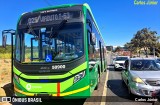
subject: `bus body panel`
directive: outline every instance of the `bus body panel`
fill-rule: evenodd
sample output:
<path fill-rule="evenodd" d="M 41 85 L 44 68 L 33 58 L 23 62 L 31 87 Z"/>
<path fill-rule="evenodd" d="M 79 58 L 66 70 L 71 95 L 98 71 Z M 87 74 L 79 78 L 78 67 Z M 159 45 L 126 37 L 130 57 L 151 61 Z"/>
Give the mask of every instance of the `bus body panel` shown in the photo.
<path fill-rule="evenodd" d="M 85 97 L 92 95 L 89 93 L 91 93 L 90 88 L 89 82 L 88 79 L 89 81 L 87 74 L 86 76 L 76 83 L 73 84 L 73 78 L 70 79 L 66 81 L 59 83 L 59 92 L 58 89 L 58 83 L 22 83 L 24 82 L 20 81 L 20 85 L 14 78 L 15 88 L 16 88 L 15 91 L 17 95 L 24 96 L 22 95 L 27 96 L 35 96 L 39 94 L 48 94 L 54 96 L 58 96 L 59 93 L 59 96 L 77 96 L 77 97 L 74 98 L 78 98 L 78 96 L 86 96 Z M 31 87 L 31 89 L 29 90 L 26 89 L 28 88 L 24 86 L 29 86 L 26 84 L 29 84 Z M 17 90 L 17 89 L 22 91 L 27 93 L 24 94 L 22 93 L 18 91 Z M 67 82 L 68 81 L 70 82 Z"/>
<path fill-rule="evenodd" d="M 87 62 L 85 62 L 83 63 L 77 67 L 71 70 L 70 69 L 70 74 L 69 72 L 64 74 L 65 75 L 47 75 L 41 76 L 27 75 L 21 72 L 17 69 L 14 67 L 13 72 L 14 70 L 14 73 L 21 76 L 22 77 L 28 79 L 26 78 L 33 79 L 37 79 L 44 78 L 44 80 L 46 76 L 46 79 L 60 79 L 68 77 L 72 75 L 73 74 L 75 74 L 84 70 L 87 69 Z"/>

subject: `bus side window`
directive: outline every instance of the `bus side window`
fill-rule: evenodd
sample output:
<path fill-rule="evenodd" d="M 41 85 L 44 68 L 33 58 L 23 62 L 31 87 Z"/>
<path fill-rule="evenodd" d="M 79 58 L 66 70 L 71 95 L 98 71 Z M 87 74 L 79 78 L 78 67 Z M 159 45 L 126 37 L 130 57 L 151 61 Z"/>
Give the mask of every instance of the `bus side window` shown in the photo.
<path fill-rule="evenodd" d="M 96 49 L 97 45 L 97 39 L 98 41 L 97 36 L 98 34 L 96 29 L 95 26 L 94 21 L 89 12 L 89 10 L 87 13 L 87 17 L 86 22 L 87 20 L 87 26 L 86 24 L 87 28 L 86 26 L 87 30 L 88 44 L 88 49 L 89 53 L 88 51 L 89 56 L 89 60 L 96 60 L 96 58 L 98 58 L 97 54 L 95 53 L 97 53 Z"/>
<path fill-rule="evenodd" d="M 94 60 L 95 58 L 95 45 L 91 44 L 90 37 L 91 39 L 91 34 L 92 33 L 88 32 L 88 46 L 89 56 L 89 60 Z"/>
<path fill-rule="evenodd" d="M 91 52 L 92 52 L 91 47 L 92 47 L 90 43 L 90 36 L 92 32 L 92 25 L 90 20 L 91 19 L 87 19 L 87 31 L 88 43 L 88 49 L 89 57 Z M 87 17 L 89 18 L 89 16 Z"/>

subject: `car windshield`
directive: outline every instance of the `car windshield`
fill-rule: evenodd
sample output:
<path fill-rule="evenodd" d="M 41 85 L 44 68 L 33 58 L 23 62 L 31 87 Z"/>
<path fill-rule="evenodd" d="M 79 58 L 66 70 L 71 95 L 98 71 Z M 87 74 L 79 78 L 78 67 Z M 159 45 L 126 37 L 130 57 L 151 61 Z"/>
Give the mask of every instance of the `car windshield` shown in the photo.
<path fill-rule="evenodd" d="M 124 61 L 128 59 L 128 57 L 116 57 L 116 61 Z"/>
<path fill-rule="evenodd" d="M 143 71 L 148 70 L 160 70 L 155 62 L 155 60 L 131 60 L 130 69 L 131 70 L 141 70 L 139 71 L 145 70 Z"/>
<path fill-rule="evenodd" d="M 36 28 L 23 29 L 19 30 L 19 35 L 17 35 L 16 58 L 16 59 L 22 62 L 23 63 L 30 63 L 49 62 L 55 62 L 68 61 L 76 59 L 80 57 L 84 54 L 83 34 L 83 32 L 82 23 L 65 23 L 64 26 L 59 29 L 55 30 L 57 26 L 48 26 L 44 27 Z M 20 45 L 22 46 L 21 50 L 20 49 Z"/>
<path fill-rule="evenodd" d="M 156 59 L 156 63 L 160 63 L 160 59 Z"/>

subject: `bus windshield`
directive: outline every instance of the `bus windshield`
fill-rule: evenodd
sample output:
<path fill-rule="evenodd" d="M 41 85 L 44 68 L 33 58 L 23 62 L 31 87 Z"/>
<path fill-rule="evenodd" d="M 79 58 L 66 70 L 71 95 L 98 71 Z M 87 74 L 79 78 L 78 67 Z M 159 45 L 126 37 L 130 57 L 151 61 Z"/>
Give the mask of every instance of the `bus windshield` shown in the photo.
<path fill-rule="evenodd" d="M 84 52 L 83 32 L 83 27 L 82 29 L 83 24 L 79 22 L 75 23 L 65 23 L 60 29 L 56 28 L 60 26 L 56 25 L 55 25 L 37 28 L 33 28 L 30 26 L 26 29 L 24 29 L 18 30 L 17 40 L 16 53 L 16 60 L 18 60 L 22 62 L 23 63 L 31 63 L 58 62 L 74 60 L 82 56 L 83 56 Z M 20 53 L 18 45 L 20 45 L 22 46 L 21 55 Z"/>

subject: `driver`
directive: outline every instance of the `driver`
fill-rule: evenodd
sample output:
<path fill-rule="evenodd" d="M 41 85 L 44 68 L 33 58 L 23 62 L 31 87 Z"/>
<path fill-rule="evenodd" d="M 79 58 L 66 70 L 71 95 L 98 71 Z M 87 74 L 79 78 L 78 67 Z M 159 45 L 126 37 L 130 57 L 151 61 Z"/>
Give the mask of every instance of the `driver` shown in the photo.
<path fill-rule="evenodd" d="M 80 45 L 77 45 L 75 49 L 75 54 L 79 55 L 77 56 L 79 57 L 83 55 L 83 52 L 81 50 Z"/>

